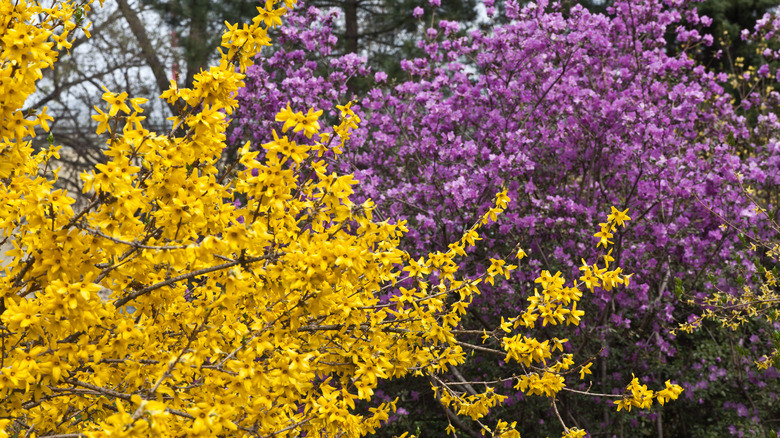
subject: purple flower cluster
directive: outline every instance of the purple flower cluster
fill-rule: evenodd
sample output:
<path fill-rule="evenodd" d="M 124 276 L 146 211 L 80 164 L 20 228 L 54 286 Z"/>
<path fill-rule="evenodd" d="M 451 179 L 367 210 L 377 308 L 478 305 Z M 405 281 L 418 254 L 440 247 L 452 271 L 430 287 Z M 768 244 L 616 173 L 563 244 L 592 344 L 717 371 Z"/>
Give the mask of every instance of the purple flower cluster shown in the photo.
<path fill-rule="evenodd" d="M 616 2 L 611 16 L 593 15 L 579 5 L 564 13 L 542 2 L 522 9 L 507 8 L 509 24 L 461 35 L 446 21 L 429 30 L 419 46 L 427 56 L 400 62 L 411 79 L 394 87 L 372 89 L 361 103 L 366 123 L 356 136 L 344 170 L 355 171 L 366 196 L 374 198 L 391 217 L 406 217 L 415 225 L 410 236 L 420 251 L 445 246 L 488 207 L 492 195 L 505 185 L 513 201 L 493 238 L 482 243 L 488 257 L 498 255 L 509 243 L 520 242 L 532 251 L 532 267 L 517 275 L 514 289 L 535 277 L 537 268 L 560 270 L 575 277 L 580 258 L 593 258 L 591 231 L 600 213 L 612 205 L 630 209 L 638 216 L 628 235 L 621 235 L 615 257 L 627 271 L 636 273 L 633 287 L 616 295 L 602 291 L 596 298 L 602 312 L 628 314 L 624 319 L 640 325 L 651 314 L 654 332 L 673 322 L 675 308 L 669 308 L 674 278 L 682 279 L 694 291 L 706 292 L 705 273 L 721 276 L 727 272 L 736 240 L 733 233 L 721 231 L 719 216 L 731 219 L 750 209 L 733 183 L 743 164 L 727 141 L 745 127 L 716 123 L 733 110 L 716 76 L 691 62 L 684 52 L 672 58 L 665 53 L 665 34 L 676 27 L 687 42 L 704 39 L 678 25 L 683 16 L 695 17 L 695 10 L 670 9 L 657 2 Z M 509 309 L 489 306 L 503 313 Z"/>

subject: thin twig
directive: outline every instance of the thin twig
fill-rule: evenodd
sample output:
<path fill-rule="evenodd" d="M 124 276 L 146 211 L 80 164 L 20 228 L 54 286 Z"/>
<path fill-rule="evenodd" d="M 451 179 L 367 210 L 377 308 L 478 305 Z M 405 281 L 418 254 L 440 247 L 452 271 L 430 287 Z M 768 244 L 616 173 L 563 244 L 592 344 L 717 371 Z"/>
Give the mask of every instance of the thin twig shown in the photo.
<path fill-rule="evenodd" d="M 274 254 L 270 256 L 255 257 L 242 260 L 237 260 L 223 264 L 189 272 L 166 280 L 136 291 L 122 298 L 118 299 L 114 302 L 114 306 L 118 308 L 124 305 L 128 302 L 153 291 L 172 284 L 198 276 L 230 268 L 243 263 L 251 263 L 268 259 L 281 254 Z"/>

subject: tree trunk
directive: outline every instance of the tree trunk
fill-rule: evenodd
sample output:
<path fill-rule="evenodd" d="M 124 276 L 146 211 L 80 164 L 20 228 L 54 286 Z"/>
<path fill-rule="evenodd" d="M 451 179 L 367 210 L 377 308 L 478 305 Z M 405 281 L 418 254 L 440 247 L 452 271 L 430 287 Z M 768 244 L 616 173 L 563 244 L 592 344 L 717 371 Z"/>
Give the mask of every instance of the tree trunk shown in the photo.
<path fill-rule="evenodd" d="M 344 6 L 345 26 L 345 35 L 344 33 L 345 49 L 346 53 L 358 53 L 358 24 L 357 9 L 359 0 L 345 0 Z"/>
<path fill-rule="evenodd" d="M 209 0 L 191 0 L 191 10 L 190 25 L 186 51 L 186 87 L 191 87 L 194 80 L 194 75 L 200 72 L 208 63 L 209 50 L 207 49 L 208 39 L 207 33 L 209 5 Z"/>
<path fill-rule="evenodd" d="M 155 78 L 160 94 L 169 88 L 170 84 L 165 72 L 165 69 L 149 39 L 144 26 L 135 11 L 131 8 L 126 0 L 117 0 L 118 7 L 128 24 L 132 33 L 138 42 L 145 60 L 151 69 Z"/>

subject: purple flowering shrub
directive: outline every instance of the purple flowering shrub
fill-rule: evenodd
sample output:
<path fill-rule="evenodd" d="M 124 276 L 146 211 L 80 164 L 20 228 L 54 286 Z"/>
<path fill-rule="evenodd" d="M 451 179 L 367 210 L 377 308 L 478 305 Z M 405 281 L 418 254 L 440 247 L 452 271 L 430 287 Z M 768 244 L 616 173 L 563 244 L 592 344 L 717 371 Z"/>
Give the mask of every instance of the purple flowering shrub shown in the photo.
<path fill-rule="evenodd" d="M 674 294 L 675 279 L 681 280 L 689 293 L 702 298 L 712 287 L 709 277 L 726 289 L 725 277 L 737 266 L 730 256 L 738 246 L 735 233 L 720 228 L 722 217 L 737 220 L 747 205 L 733 183 L 740 163 L 727 139 L 739 133 L 743 125 L 716 123 L 733 110 L 717 77 L 689 61 L 684 52 L 675 58 L 666 56 L 664 35 L 684 17 L 695 22 L 695 10 L 666 9 L 661 3 L 616 3 L 610 17 L 592 14 L 578 6 L 564 13 L 540 4 L 520 10 L 507 4 L 509 24 L 460 37 L 456 23 L 439 22 L 438 29 L 429 29 L 421 45 L 428 57 L 401 62 L 411 79 L 390 89 L 374 89 L 361 103 L 370 120 L 349 160 L 367 193 L 393 217 L 408 217 L 415 225 L 414 243 L 445 246 L 473 217 L 485 211 L 491 193 L 505 186 L 513 200 L 495 236 L 484 238 L 485 258 L 495 256 L 517 241 L 530 250 L 530 268 L 514 275 L 515 284 L 483 294 L 480 318 L 492 321 L 518 307 L 522 298 L 533 292 L 533 273 L 540 269 L 559 270 L 576 277 L 580 259 L 594 257 L 587 225 L 597 223 L 597 213 L 610 205 L 630 207 L 636 221 L 625 234 L 615 236 L 618 246 L 612 257 L 634 276 L 631 287 L 624 291 L 597 290 L 591 319 L 579 334 L 608 363 L 611 375 L 598 376 L 609 393 L 634 369 L 659 380 L 687 377 L 659 370 L 677 348 L 669 331 L 688 309 L 681 309 Z M 680 27 L 679 38 L 692 45 L 709 42 L 698 34 Z"/>
<path fill-rule="evenodd" d="M 493 329 L 501 316 L 515 315 L 534 288 L 533 280 L 542 269 L 578 278 L 581 259 L 596 259 L 592 230 L 609 205 L 630 209 L 633 225 L 615 236 L 614 261 L 633 275 L 630 287 L 619 291 L 600 288 L 590 297 L 585 320 L 573 334 L 584 352 L 599 358 L 594 370 L 597 392 L 621 394 L 625 380 L 634 372 L 659 383 L 669 378 L 685 387 L 686 402 L 627 419 L 613 417 L 611 401 L 600 403 L 562 395 L 562 409 L 588 430 L 616 433 L 626 429 L 654 435 L 665 429 L 667 436 L 701 436 L 769 429 L 768 418 L 776 418 L 777 372 L 757 374 L 750 360 L 733 356 L 734 348 L 767 348 L 740 333 L 686 334 L 677 337 L 671 332 L 695 310 L 685 300 L 701 301 L 715 289 L 738 292 L 735 275 L 756 270 L 750 260 L 737 258 L 743 247 L 734 228 L 723 227 L 723 220 L 762 233 L 760 223 L 737 183 L 738 173 L 758 184 L 777 210 L 778 148 L 777 92 L 747 93 L 732 104 L 733 78 L 712 73 L 687 55 L 713 42 L 705 30 L 710 20 L 685 1 L 616 1 L 606 15 L 595 15 L 578 5 L 566 10 L 543 1 L 520 8 L 517 2 L 507 1 L 505 23 L 480 30 L 461 29 L 459 23 L 440 20 L 418 42 L 424 57 L 399 61 L 409 79 L 389 84 L 383 71 L 373 74 L 377 85 L 353 106 L 363 120 L 338 164 L 361 181 L 361 196 L 373 198 L 383 216 L 413 222 L 407 243 L 410 250 L 444 249 L 490 207 L 494 194 L 505 187 L 513 201 L 492 231 L 486 231 L 475 255 L 484 260 L 501 255 L 518 243 L 530 254 L 530 262 L 513 273 L 511 283 L 484 290 L 473 310 L 470 330 Z M 333 100 L 348 101 L 347 78 L 370 75 L 364 60 L 354 54 L 331 58 L 335 40 L 331 32 L 334 15 L 309 9 L 283 30 L 281 49 L 249 70 L 232 138 L 263 143 L 274 126 L 261 124 L 289 102 L 295 112 L 314 106 L 328 111 Z M 537 422 L 554 415 L 533 396 L 504 402 L 527 429 L 547 430 Z M 496 365 L 473 361 L 467 371 L 486 379 L 494 378 Z M 429 415 L 413 409 L 426 404 L 407 393 L 401 401 L 414 419 Z M 773 61 L 752 74 L 768 82 L 779 52 L 764 54 Z M 766 38 L 768 17 L 747 38 Z M 665 49 L 670 34 L 681 52 L 671 57 Z M 493 1 L 486 0 L 487 15 L 496 15 Z M 481 265 L 463 268 L 478 274 Z M 401 427 L 419 426 L 413 419 Z M 748 404 L 752 415 L 741 415 Z"/>

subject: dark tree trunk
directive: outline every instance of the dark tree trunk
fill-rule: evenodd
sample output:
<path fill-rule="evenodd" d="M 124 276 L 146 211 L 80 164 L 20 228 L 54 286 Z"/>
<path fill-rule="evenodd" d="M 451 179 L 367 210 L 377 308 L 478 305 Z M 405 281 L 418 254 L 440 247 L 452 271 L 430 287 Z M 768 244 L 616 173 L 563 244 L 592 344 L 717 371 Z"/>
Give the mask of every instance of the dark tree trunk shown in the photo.
<path fill-rule="evenodd" d="M 186 87 L 192 87 L 194 76 L 207 66 L 209 52 L 203 49 L 208 45 L 208 22 L 209 0 L 191 0 L 191 12 L 189 33 L 186 50 Z"/>
<path fill-rule="evenodd" d="M 345 0 L 344 6 L 345 26 L 345 33 L 344 37 L 345 43 L 345 53 L 357 53 L 358 49 L 358 19 L 357 12 L 359 0 Z"/>

